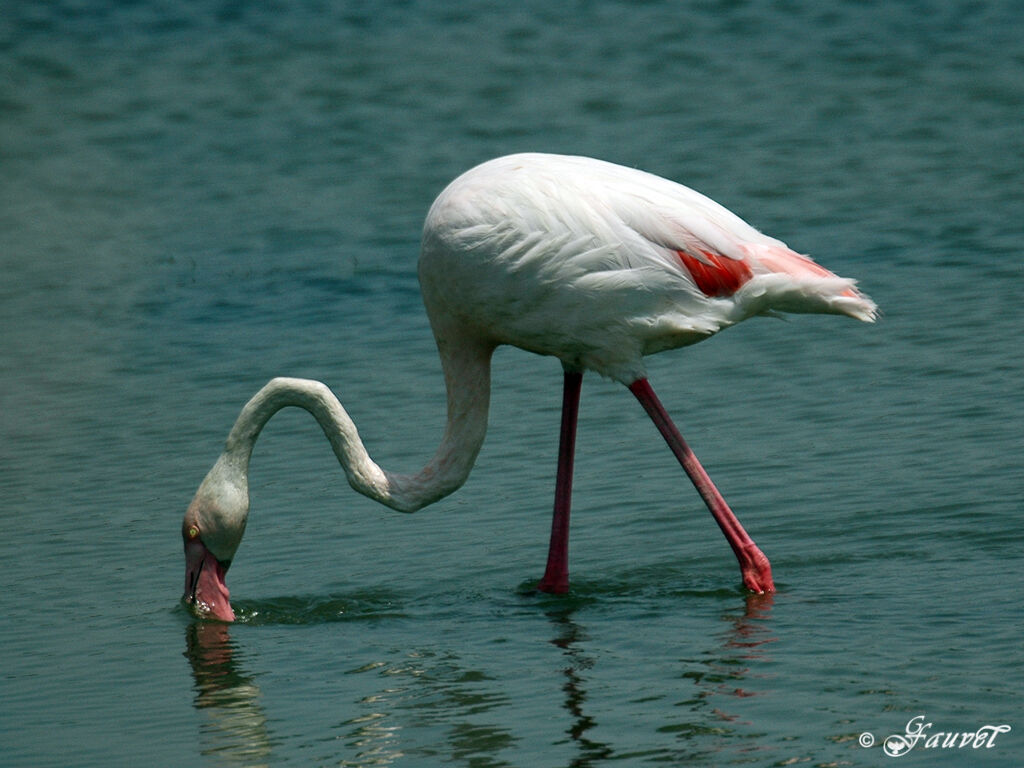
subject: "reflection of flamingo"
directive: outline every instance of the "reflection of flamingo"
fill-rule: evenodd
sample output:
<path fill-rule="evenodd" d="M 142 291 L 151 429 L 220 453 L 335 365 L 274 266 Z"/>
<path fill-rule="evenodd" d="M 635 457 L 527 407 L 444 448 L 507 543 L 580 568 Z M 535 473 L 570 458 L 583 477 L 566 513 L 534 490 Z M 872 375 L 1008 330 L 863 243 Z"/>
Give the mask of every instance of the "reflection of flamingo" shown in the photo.
<path fill-rule="evenodd" d="M 185 655 L 189 660 L 194 678 L 196 694 L 194 707 L 207 713 L 207 722 L 200 730 L 200 735 L 207 744 L 201 751 L 203 755 L 217 755 L 220 760 L 247 765 L 265 765 L 271 753 L 271 738 L 268 731 L 266 715 L 260 704 L 261 692 L 255 680 L 234 658 L 235 645 L 230 636 L 228 628 L 224 624 L 192 623 L 187 630 L 187 649 Z"/>
<path fill-rule="evenodd" d="M 645 376 L 643 355 L 696 343 L 750 316 L 781 311 L 844 314 L 867 322 L 875 318 L 876 306 L 845 280 L 759 232 L 720 205 L 690 189 L 651 175 L 588 158 L 527 154 L 495 159 L 463 174 L 441 193 L 426 217 L 418 275 L 447 384 L 448 424 L 436 454 L 418 474 L 407 476 L 386 472 L 370 459 L 350 418 L 329 389 L 319 382 L 274 378 L 245 405 L 228 437 L 224 451 L 203 482 L 185 515 L 186 599 L 203 612 L 225 620 L 234 619 L 223 578 L 243 534 L 248 510 L 248 462 L 256 439 L 268 419 L 280 408 L 296 405 L 310 412 L 323 428 L 354 489 L 398 511 L 412 512 L 453 492 L 465 482 L 485 436 L 489 398 L 490 360 L 496 345 L 507 344 L 558 358 L 565 369 L 563 407 L 553 525 L 547 568 L 539 589 L 558 593 L 568 589 L 568 530 L 575 431 L 582 372 L 589 369 L 626 384 L 647 411 L 697 488 L 738 558 L 745 587 L 759 593 L 774 589 L 769 562 L 737 520 L 669 418 Z"/>

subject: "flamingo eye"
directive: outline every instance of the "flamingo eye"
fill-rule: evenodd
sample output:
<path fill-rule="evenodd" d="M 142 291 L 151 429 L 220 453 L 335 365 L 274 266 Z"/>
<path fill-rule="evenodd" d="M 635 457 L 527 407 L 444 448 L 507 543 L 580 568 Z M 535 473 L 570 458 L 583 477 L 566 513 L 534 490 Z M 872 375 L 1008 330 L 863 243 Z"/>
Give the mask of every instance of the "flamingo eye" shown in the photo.
<path fill-rule="evenodd" d="M 199 530 L 197 526 L 191 525 L 187 530 L 187 535 L 190 540 L 196 539 L 199 535 Z"/>

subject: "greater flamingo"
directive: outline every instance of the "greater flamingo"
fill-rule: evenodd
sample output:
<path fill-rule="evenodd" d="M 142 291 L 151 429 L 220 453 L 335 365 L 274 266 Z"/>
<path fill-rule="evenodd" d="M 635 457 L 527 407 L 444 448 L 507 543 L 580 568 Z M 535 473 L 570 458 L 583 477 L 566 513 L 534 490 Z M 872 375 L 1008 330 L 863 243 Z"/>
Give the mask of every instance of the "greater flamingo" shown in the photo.
<path fill-rule="evenodd" d="M 552 530 L 546 569 L 538 589 L 556 593 L 568 590 L 568 538 L 575 435 L 582 374 L 587 369 L 625 384 L 647 412 L 703 498 L 738 559 L 745 587 L 757 594 L 774 590 L 769 561 L 747 534 L 674 425 L 646 378 L 643 356 L 696 343 L 748 317 L 782 312 L 843 314 L 869 323 L 876 318 L 876 305 L 856 289 L 854 280 L 841 278 L 757 230 L 714 201 L 686 187 L 647 173 L 584 157 L 521 153 L 489 161 L 461 175 L 442 191 L 426 215 L 418 271 L 424 303 L 439 352 L 447 389 L 447 425 L 434 457 L 415 475 L 390 474 L 371 460 L 349 416 L 325 383 L 275 377 L 244 406 L 227 438 L 225 448 L 187 508 L 182 529 L 186 560 L 185 601 L 201 614 L 227 621 L 235 619 L 224 577 L 244 533 L 248 511 L 248 464 L 263 425 L 281 408 L 294 405 L 311 413 L 322 427 L 353 489 L 397 511 L 413 512 L 454 492 L 467 478 L 484 439 L 487 423 L 492 352 L 502 343 L 560 359 L 564 370 L 563 404 Z"/>

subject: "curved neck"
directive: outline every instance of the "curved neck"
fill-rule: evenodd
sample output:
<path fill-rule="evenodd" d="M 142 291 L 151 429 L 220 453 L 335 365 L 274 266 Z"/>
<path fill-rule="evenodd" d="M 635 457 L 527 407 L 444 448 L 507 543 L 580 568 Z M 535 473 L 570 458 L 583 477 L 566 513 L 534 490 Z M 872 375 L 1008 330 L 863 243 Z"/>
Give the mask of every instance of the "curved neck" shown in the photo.
<path fill-rule="evenodd" d="M 228 436 L 222 458 L 245 477 L 254 445 L 264 426 L 277 411 L 290 406 L 302 408 L 314 416 L 328 439 L 352 487 L 366 496 L 399 511 L 413 512 L 452 493 L 462 485 L 469 475 L 486 434 L 490 389 L 490 361 L 493 345 L 467 345 L 449 354 L 450 350 L 441 349 L 447 392 L 447 423 L 443 438 L 433 458 L 415 475 L 401 475 L 385 471 L 371 459 L 352 420 L 331 390 L 322 382 L 292 378 L 275 378 L 258 391 L 243 408 Z"/>

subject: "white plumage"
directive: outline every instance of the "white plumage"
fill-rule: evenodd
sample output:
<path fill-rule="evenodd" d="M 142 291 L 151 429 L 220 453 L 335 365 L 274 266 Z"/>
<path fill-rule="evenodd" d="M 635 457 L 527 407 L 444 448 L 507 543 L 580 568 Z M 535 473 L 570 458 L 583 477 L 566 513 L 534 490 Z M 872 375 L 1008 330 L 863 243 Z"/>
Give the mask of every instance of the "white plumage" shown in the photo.
<path fill-rule="evenodd" d="M 727 209 L 691 189 L 647 173 L 588 158 L 521 153 L 489 161 L 461 175 L 440 194 L 427 215 L 419 270 L 426 306 L 436 328 L 456 317 L 463 331 L 559 358 L 569 365 L 595 371 L 627 384 L 644 375 L 643 355 L 694 343 L 753 315 L 775 311 L 847 314 L 866 321 L 874 318 L 876 305 L 856 291 L 853 281 L 837 277 L 775 239 L 763 235 Z M 680 251 L 707 266 L 714 280 L 713 256 L 749 267 L 751 277 L 733 292 L 708 296 L 680 258 Z"/>

